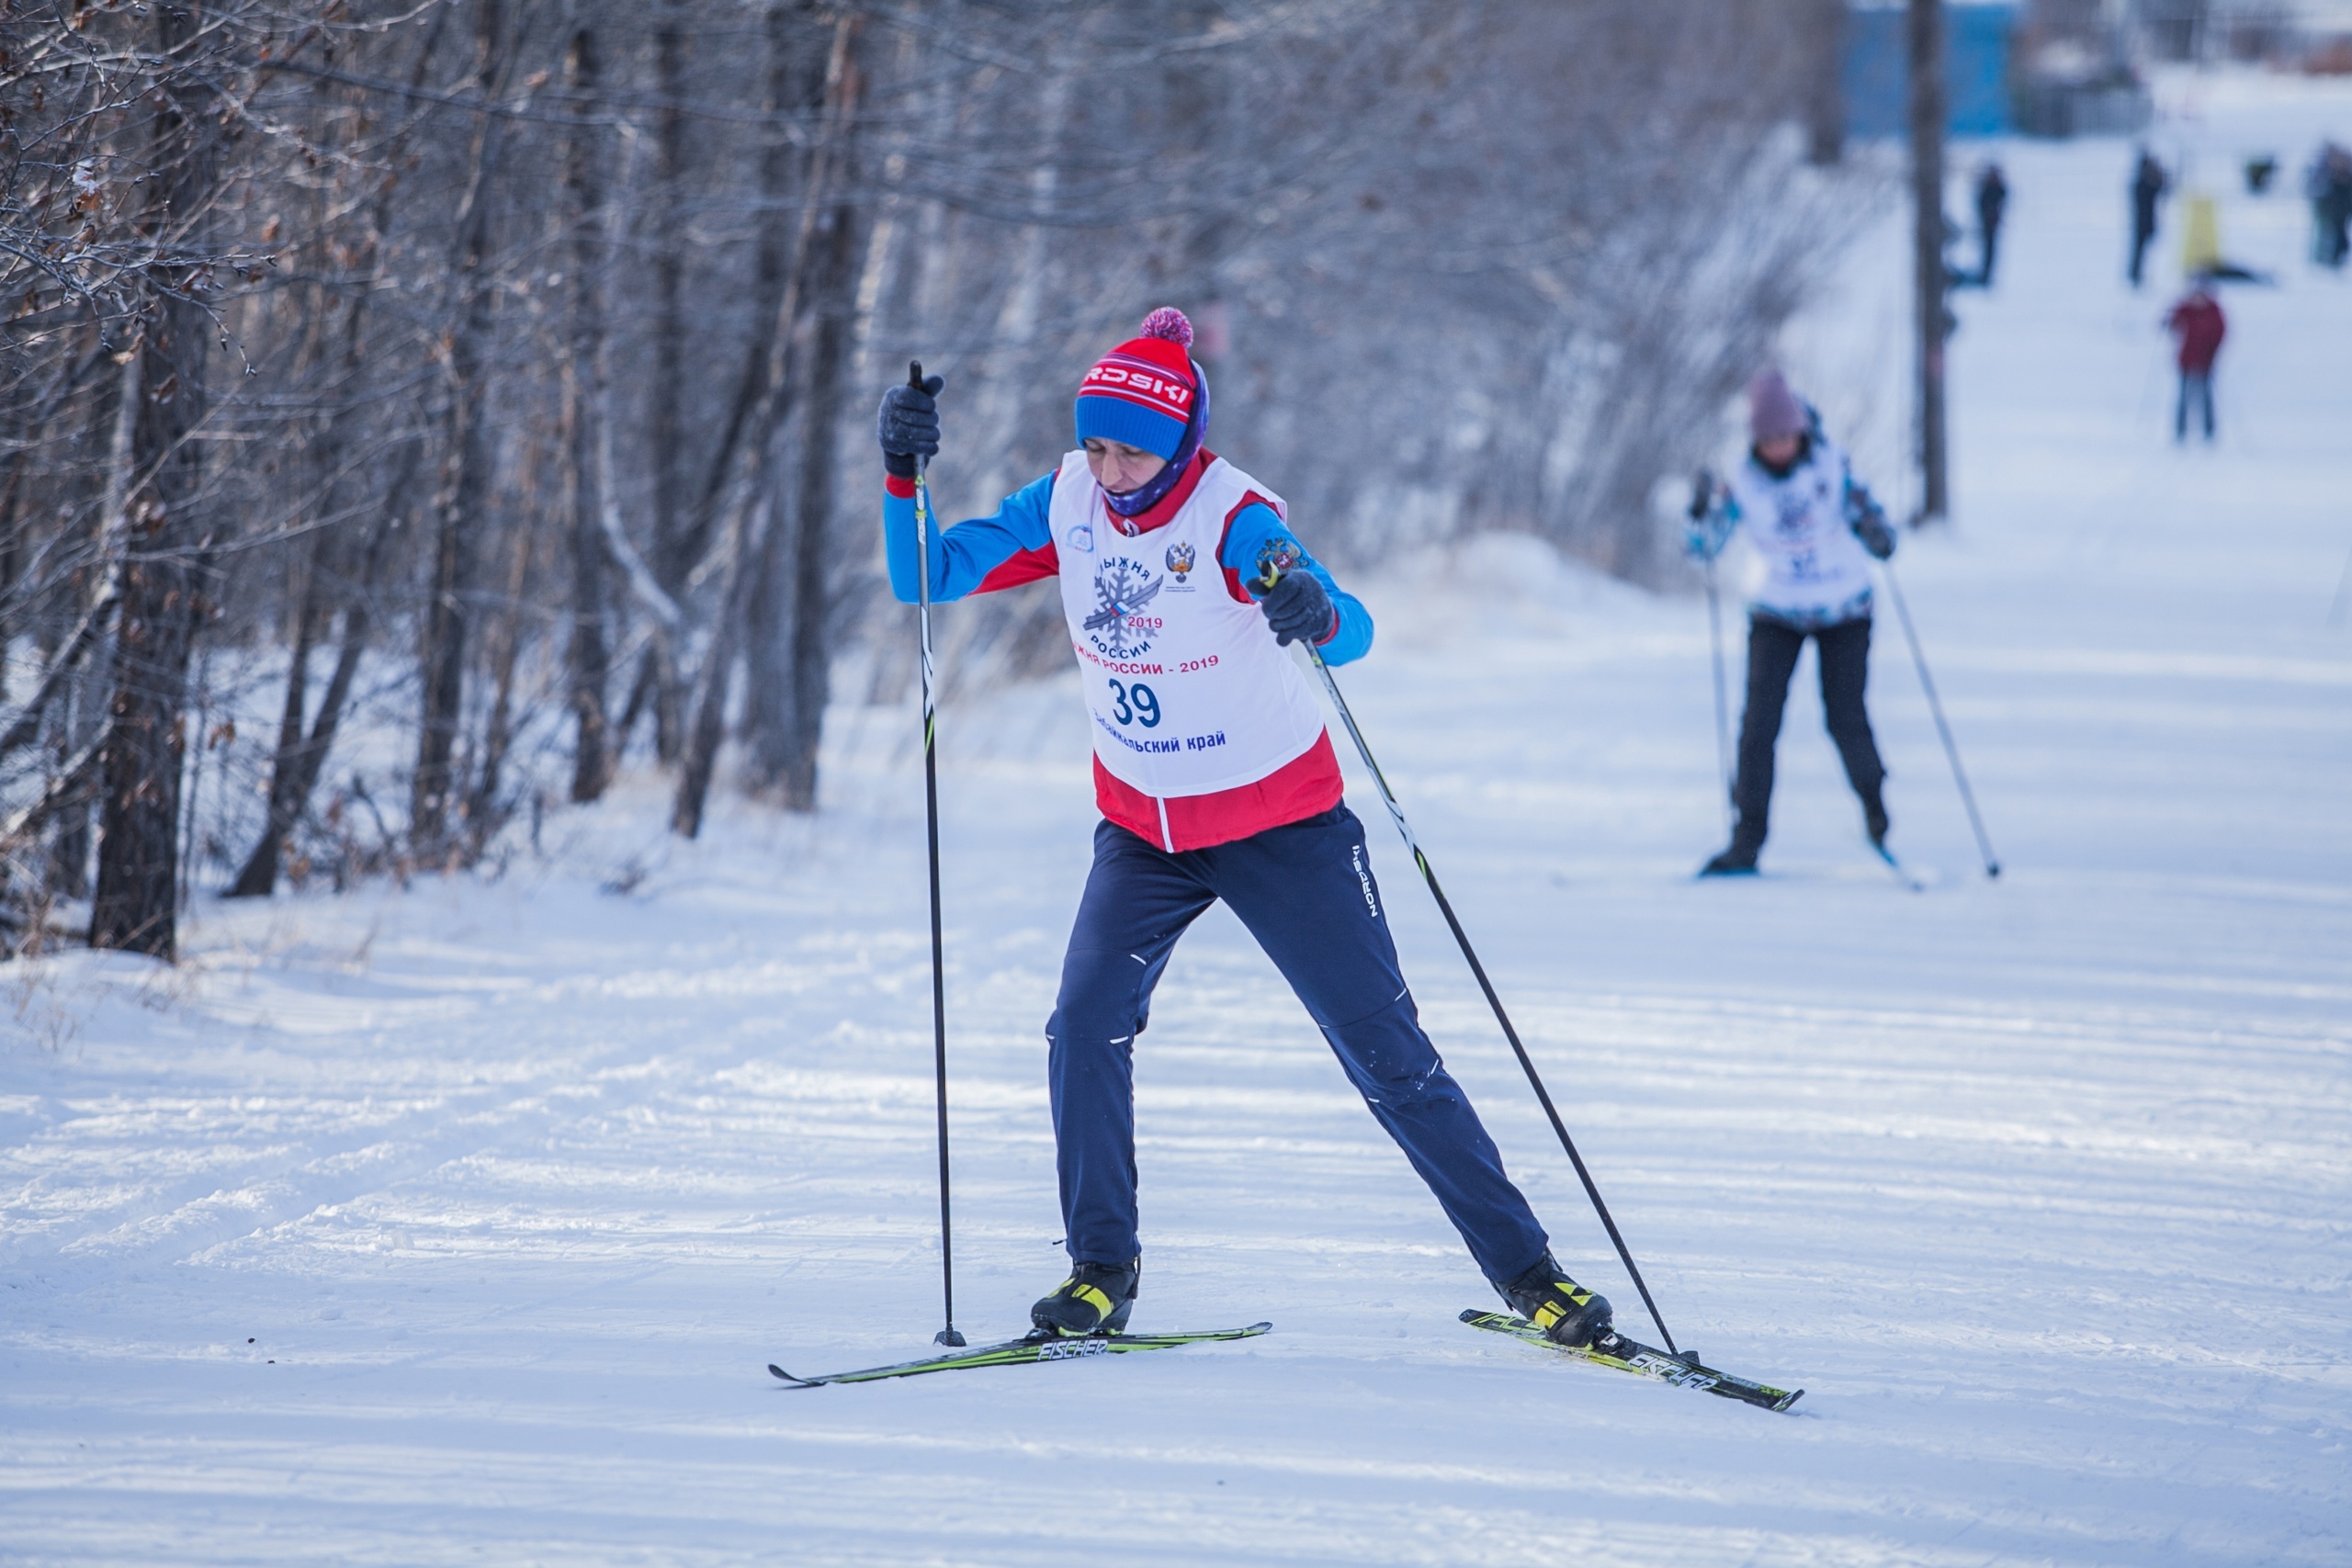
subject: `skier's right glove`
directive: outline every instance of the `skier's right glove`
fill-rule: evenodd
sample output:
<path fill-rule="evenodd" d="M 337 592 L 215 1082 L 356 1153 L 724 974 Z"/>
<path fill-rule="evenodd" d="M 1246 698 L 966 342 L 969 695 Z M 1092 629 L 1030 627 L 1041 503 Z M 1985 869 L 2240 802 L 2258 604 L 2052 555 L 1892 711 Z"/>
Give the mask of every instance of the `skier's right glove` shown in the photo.
<path fill-rule="evenodd" d="M 1703 519 L 1713 508 L 1716 480 L 1710 468 L 1702 466 L 1693 477 L 1687 516 L 1694 523 Z"/>
<path fill-rule="evenodd" d="M 1329 641 L 1339 628 L 1339 615 L 1321 581 L 1306 570 L 1295 570 L 1282 577 L 1261 601 L 1261 608 L 1282 647 L 1298 639 L 1317 646 Z"/>
<path fill-rule="evenodd" d="M 878 435 L 887 472 L 898 478 L 912 479 L 918 472 L 918 459 L 934 457 L 939 450 L 941 428 L 935 399 L 944 387 L 944 377 L 933 375 L 918 383 L 894 385 L 883 396 L 877 416 Z"/>
<path fill-rule="evenodd" d="M 1717 482 L 1710 468 L 1702 467 L 1693 478 L 1683 543 L 1686 556 L 1694 560 L 1711 560 L 1723 545 L 1709 522 L 1716 504 Z"/>

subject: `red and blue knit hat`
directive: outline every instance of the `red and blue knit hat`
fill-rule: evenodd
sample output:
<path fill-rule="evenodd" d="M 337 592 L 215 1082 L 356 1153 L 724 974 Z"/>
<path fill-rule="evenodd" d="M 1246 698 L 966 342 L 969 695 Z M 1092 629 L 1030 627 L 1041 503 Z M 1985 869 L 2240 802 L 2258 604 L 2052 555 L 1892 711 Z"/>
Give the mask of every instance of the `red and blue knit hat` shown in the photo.
<path fill-rule="evenodd" d="M 1076 432 L 1081 444 L 1090 437 L 1116 441 L 1172 460 L 1183 446 L 1202 398 L 1201 378 L 1187 352 L 1194 335 L 1192 325 L 1180 310 L 1165 307 L 1153 310 L 1142 323 L 1141 334 L 1116 346 L 1092 367 L 1083 378 L 1075 403 Z"/>

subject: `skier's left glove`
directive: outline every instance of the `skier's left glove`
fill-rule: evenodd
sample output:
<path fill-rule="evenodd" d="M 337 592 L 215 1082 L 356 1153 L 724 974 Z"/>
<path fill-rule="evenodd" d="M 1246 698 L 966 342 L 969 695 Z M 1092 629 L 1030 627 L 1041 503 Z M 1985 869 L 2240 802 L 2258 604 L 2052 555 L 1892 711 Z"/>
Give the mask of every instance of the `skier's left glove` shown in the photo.
<path fill-rule="evenodd" d="M 1299 639 L 1319 647 L 1338 633 L 1339 615 L 1321 581 L 1310 571 L 1298 570 L 1283 576 L 1261 601 L 1261 607 L 1282 647 Z"/>
<path fill-rule="evenodd" d="M 1875 558 L 1883 561 L 1890 558 L 1895 548 L 1896 539 L 1882 508 L 1873 501 L 1867 500 L 1856 511 L 1851 525 L 1853 531 L 1867 551 Z"/>

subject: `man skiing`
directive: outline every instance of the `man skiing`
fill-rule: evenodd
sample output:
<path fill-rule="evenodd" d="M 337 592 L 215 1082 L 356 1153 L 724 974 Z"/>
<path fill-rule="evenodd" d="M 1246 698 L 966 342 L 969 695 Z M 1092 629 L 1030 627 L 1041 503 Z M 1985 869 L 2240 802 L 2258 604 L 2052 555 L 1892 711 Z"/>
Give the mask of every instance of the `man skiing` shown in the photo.
<path fill-rule="evenodd" d="M 1748 388 L 1752 449 L 1724 488 L 1703 471 L 1693 490 L 1687 547 L 1693 557 L 1712 560 L 1739 528 L 1768 567 L 1765 582 L 1750 604 L 1747 694 L 1739 737 L 1734 796 L 1737 814 L 1731 843 L 1702 867 L 1702 876 L 1753 874 L 1767 834 L 1775 750 L 1790 680 L 1805 639 L 1815 640 L 1826 725 L 1863 809 L 1868 838 L 1883 854 L 1889 823 L 1882 794 L 1885 775 L 1863 704 L 1873 595 L 1865 556 L 1890 558 L 1895 540 L 1882 510 L 1778 370 L 1766 370 Z"/>
<path fill-rule="evenodd" d="M 1155 988 L 1179 937 L 1211 903 L 1225 900 L 1288 980 L 1378 1121 L 1400 1146 L 1510 1306 L 1563 1346 L 1587 1346 L 1610 1328 L 1610 1303 L 1566 1276 L 1474 1110 L 1419 1024 L 1318 705 L 1286 645 L 1305 640 L 1335 665 L 1369 651 L 1373 622 L 1290 531 L 1281 498 L 1204 447 L 1211 399 L 1183 314 L 1164 307 L 1086 373 L 1075 401 L 1076 451 L 995 510 L 931 536 L 929 595 L 941 602 L 1056 578 L 1086 695 L 1101 823 L 1050 1021 L 1048 1071 L 1069 1276 L 1032 1308 L 1036 1330 L 1059 1337 L 1118 1332 L 1128 1323 L 1141 1273 L 1131 1061 Z M 888 572 L 900 602 L 918 598 L 916 472 L 939 447 L 936 378 L 887 392 L 877 420 L 887 471 L 884 528 Z"/>

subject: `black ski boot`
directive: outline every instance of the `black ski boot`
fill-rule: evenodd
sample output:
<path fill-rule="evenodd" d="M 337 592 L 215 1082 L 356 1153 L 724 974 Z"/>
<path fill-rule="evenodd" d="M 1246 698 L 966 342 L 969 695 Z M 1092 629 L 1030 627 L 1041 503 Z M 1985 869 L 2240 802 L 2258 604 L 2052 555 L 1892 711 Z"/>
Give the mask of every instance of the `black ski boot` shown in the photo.
<path fill-rule="evenodd" d="M 1555 1343 L 1573 1348 L 1587 1347 L 1610 1333 L 1613 1314 L 1607 1299 L 1574 1282 L 1548 1251 L 1532 1269 L 1498 1289 L 1514 1312 L 1536 1325 Z"/>
<path fill-rule="evenodd" d="M 1736 839 L 1733 842 L 1705 863 L 1697 874 L 1702 877 L 1756 874 L 1759 847 L 1748 845 Z"/>
<path fill-rule="evenodd" d="M 1125 1265 L 1081 1263 L 1075 1265 L 1069 1277 L 1032 1308 L 1032 1322 L 1039 1335 L 1071 1337 L 1122 1332 L 1127 1323 L 1139 1286 L 1140 1259 Z"/>
<path fill-rule="evenodd" d="M 1702 866 L 1698 874 L 1701 877 L 1753 874 L 1757 872 L 1758 855 L 1766 836 L 1764 826 L 1760 823 L 1752 827 L 1743 811 L 1735 826 L 1730 843 Z"/>
<path fill-rule="evenodd" d="M 1876 850 L 1884 852 L 1886 836 L 1890 827 L 1890 821 L 1882 798 L 1874 794 L 1864 799 L 1866 831 L 1870 841 Z"/>

